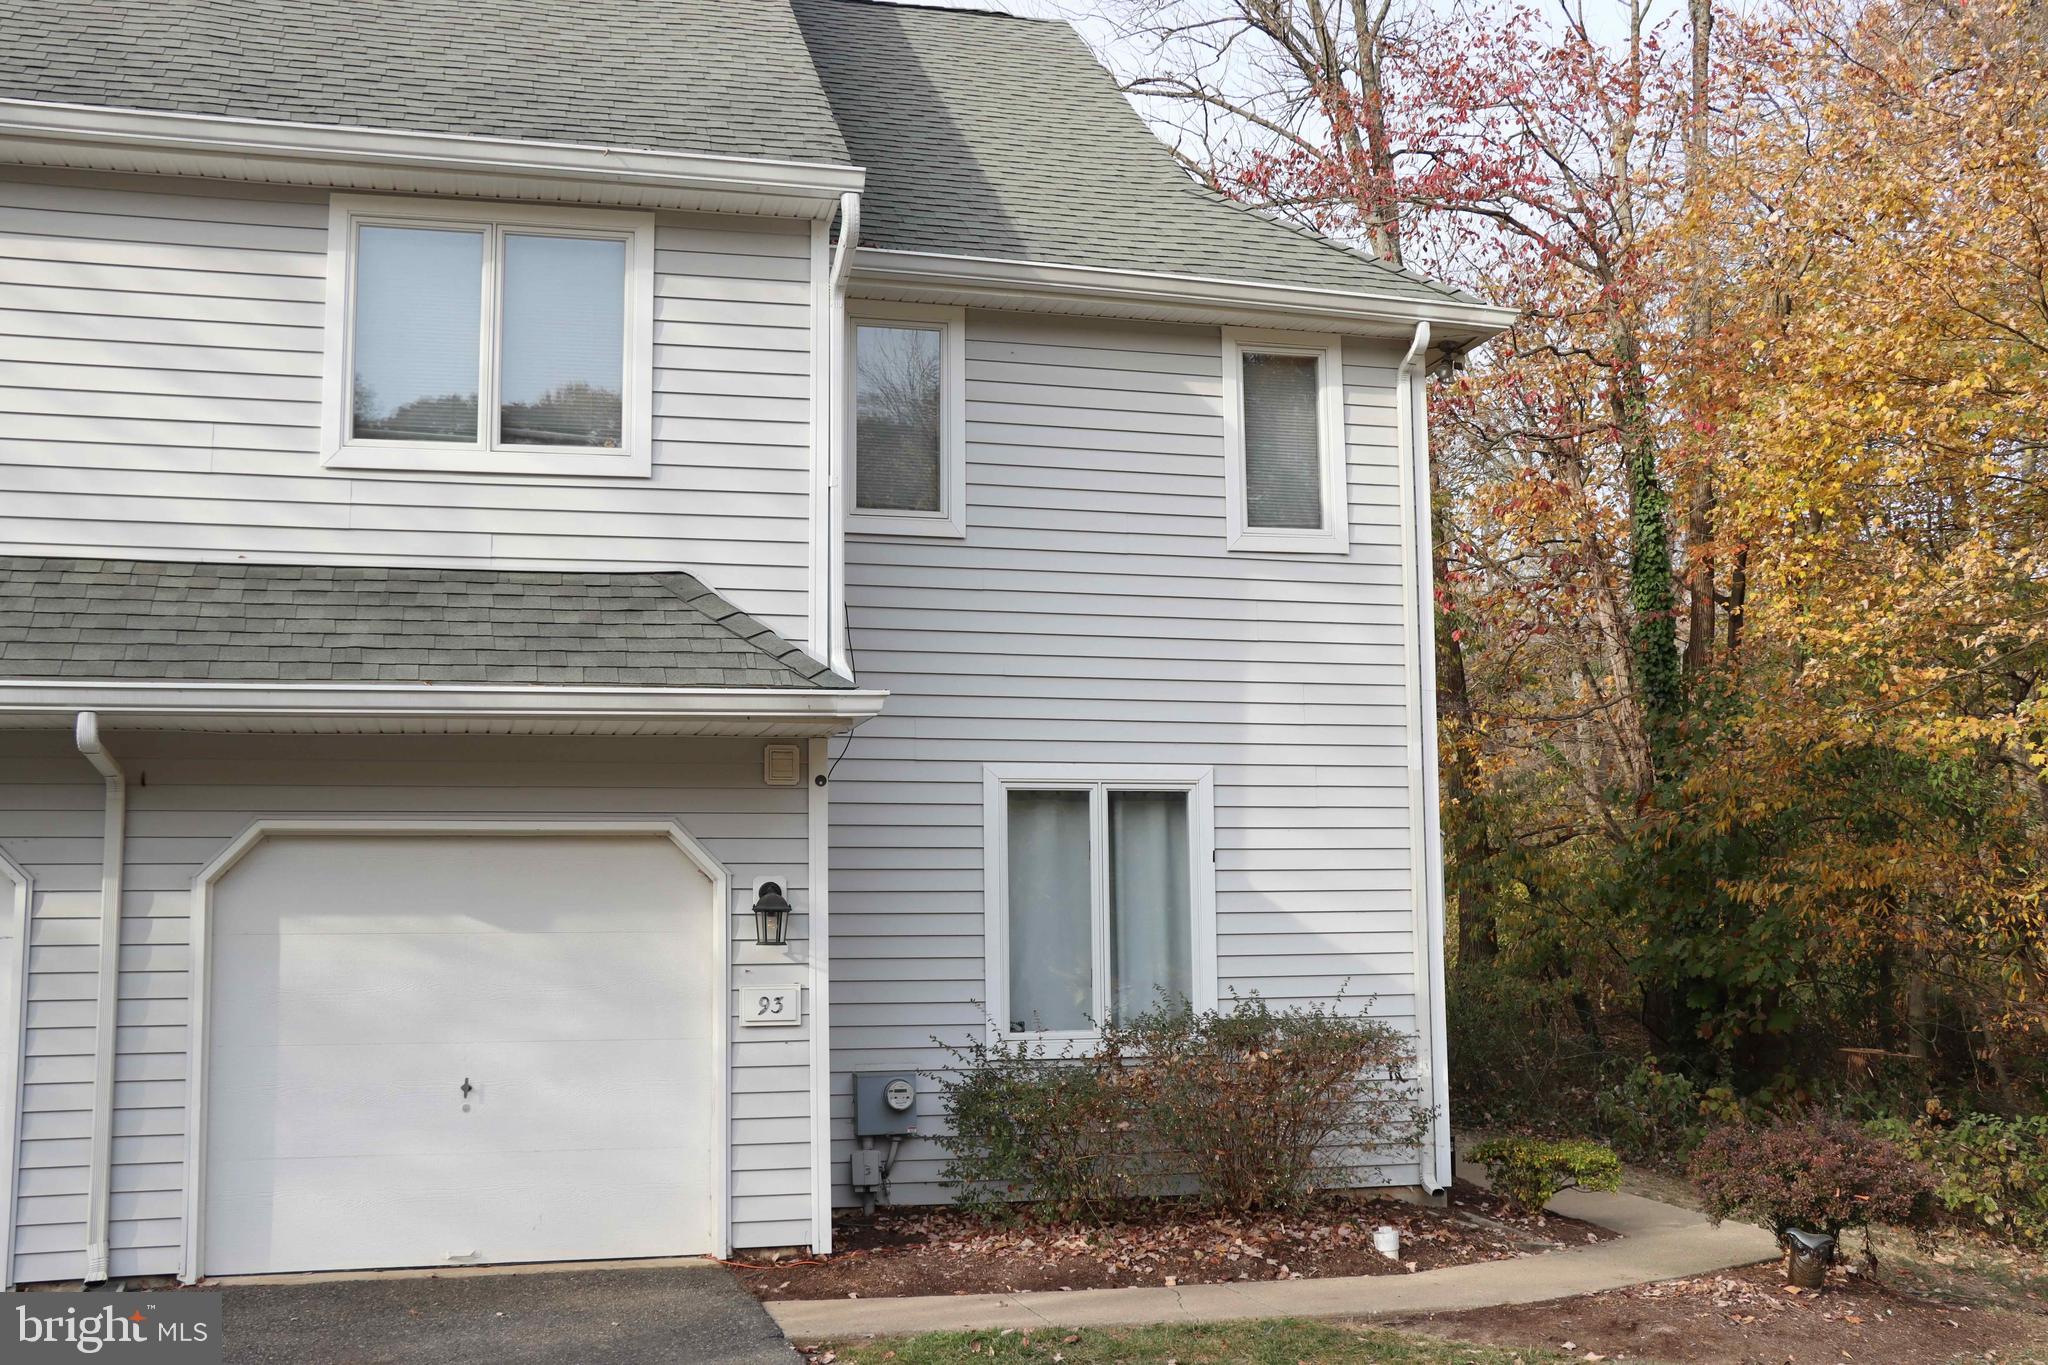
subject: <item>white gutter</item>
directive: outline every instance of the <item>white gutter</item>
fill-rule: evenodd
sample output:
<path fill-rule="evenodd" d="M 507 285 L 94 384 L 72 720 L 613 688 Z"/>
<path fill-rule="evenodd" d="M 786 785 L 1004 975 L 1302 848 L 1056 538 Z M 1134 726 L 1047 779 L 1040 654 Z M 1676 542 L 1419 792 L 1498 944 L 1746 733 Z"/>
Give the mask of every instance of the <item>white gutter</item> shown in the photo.
<path fill-rule="evenodd" d="M 0 715 L 50 715 L 87 708 L 125 720 L 183 716 L 452 718 L 634 720 L 673 719 L 720 720 L 863 719 L 878 712 L 887 693 L 869 690 L 812 688 L 688 689 L 400 684 L 100 681 L 62 680 L 0 680 Z"/>
<path fill-rule="evenodd" d="M 0 98 L 0 148 L 12 139 L 144 149 L 187 154 L 363 164 L 645 185 L 708 192 L 813 197 L 829 201 L 864 184 L 865 170 L 844 164 L 727 156 L 638 148 L 290 122 Z"/>
<path fill-rule="evenodd" d="M 849 377 L 851 344 L 846 313 L 847 288 L 858 250 L 861 214 L 860 195 L 849 192 L 842 197 L 840 231 L 831 265 L 831 292 L 828 348 L 827 425 L 830 435 L 828 451 L 830 539 L 828 581 L 829 663 L 843 678 L 854 679 L 846 612 L 844 488 L 853 438 Z"/>
<path fill-rule="evenodd" d="M 1310 318 L 1406 329 L 1423 322 L 1435 323 L 1444 334 L 1483 340 L 1506 330 L 1518 316 L 1514 310 L 1446 297 L 1436 299 L 1365 293 L 1225 278 L 1056 264 L 1010 259 L 861 248 L 855 266 L 862 284 L 904 288 L 951 289 L 1008 298 L 1011 306 L 1035 297 L 1103 300 L 1177 307 L 1278 312 Z"/>
<path fill-rule="evenodd" d="M 97 989 L 93 1106 L 88 1173 L 85 1284 L 97 1284 L 108 1279 L 112 1126 L 118 995 L 121 912 L 125 855 L 126 780 L 123 772 L 101 742 L 97 714 L 82 710 L 75 718 L 75 747 L 103 778 L 105 787 Z"/>
<path fill-rule="evenodd" d="M 1411 597 L 1409 615 L 1410 700 L 1417 720 L 1410 734 L 1411 845 L 1416 916 L 1417 1025 L 1423 1041 L 1422 1076 L 1432 1117 L 1421 1155 L 1422 1185 L 1430 1193 L 1448 1189 L 1452 1180 L 1444 987 L 1445 911 L 1439 777 L 1434 642 L 1433 536 L 1426 395 L 1426 358 L 1432 334 L 1429 322 L 1417 322 L 1412 342 L 1398 369 L 1398 445 L 1405 459 L 1403 479 L 1411 519 L 1404 533 Z"/>

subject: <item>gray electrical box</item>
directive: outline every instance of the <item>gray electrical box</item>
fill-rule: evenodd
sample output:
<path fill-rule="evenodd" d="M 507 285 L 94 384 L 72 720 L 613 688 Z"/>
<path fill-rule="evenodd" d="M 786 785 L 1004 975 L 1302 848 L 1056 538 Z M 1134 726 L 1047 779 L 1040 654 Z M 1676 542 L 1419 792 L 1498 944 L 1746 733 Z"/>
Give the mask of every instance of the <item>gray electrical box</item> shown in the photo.
<path fill-rule="evenodd" d="M 876 1137 L 914 1135 L 916 1131 L 916 1073 L 907 1071 L 858 1073 L 854 1077 L 854 1098 L 855 1136 L 860 1137 Z"/>

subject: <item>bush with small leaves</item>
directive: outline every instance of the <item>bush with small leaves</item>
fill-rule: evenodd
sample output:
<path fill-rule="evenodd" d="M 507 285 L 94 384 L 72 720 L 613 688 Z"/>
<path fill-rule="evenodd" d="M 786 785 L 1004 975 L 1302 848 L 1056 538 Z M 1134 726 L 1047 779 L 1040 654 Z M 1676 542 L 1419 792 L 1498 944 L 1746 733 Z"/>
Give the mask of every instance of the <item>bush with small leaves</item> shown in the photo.
<path fill-rule="evenodd" d="M 2022 1247 L 2048 1247 L 2048 1116 L 2007 1117 L 1989 1113 L 1970 1113 L 1951 1121 L 1948 1112 L 1932 1104 L 1930 1113 L 1912 1124 L 1896 1119 L 1871 1123 L 1871 1131 L 1899 1143 L 1912 1157 L 1929 1165 L 1937 1179 L 1936 1198 L 1952 1219 L 1974 1225 L 1991 1236 Z"/>
<path fill-rule="evenodd" d="M 1541 1212 L 1551 1199 L 1564 1190 L 1572 1188 L 1609 1192 L 1619 1187 L 1621 1167 L 1616 1153 L 1604 1144 L 1584 1139 L 1546 1139 L 1522 1137 L 1499 1137 L 1476 1144 L 1467 1154 L 1487 1167 L 1490 1188 L 1520 1214 L 1533 1215 Z"/>
<path fill-rule="evenodd" d="M 1781 1240 L 1794 1228 L 1838 1238 L 1846 1229 L 1888 1226 L 1925 1231 L 1935 1211 L 1931 1174 L 1898 1145 L 1849 1121 L 1817 1111 L 1804 1119 L 1779 1121 L 1767 1126 L 1729 1125 L 1710 1132 L 1695 1153 L 1689 1173 L 1713 1222 L 1737 1217 L 1768 1229 Z"/>

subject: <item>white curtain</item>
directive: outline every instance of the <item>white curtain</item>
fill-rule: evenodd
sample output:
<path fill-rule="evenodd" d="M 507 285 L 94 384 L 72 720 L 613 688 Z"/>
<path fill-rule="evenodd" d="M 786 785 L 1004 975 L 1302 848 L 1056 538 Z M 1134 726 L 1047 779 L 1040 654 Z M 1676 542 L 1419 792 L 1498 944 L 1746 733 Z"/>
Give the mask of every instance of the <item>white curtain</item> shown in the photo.
<path fill-rule="evenodd" d="M 1110 792 L 1109 797 L 1111 939 L 1114 1018 L 1121 1023 L 1170 997 L 1183 1002 L 1191 998 L 1192 976 L 1187 795 L 1183 792 Z"/>
<path fill-rule="evenodd" d="M 1014 1032 L 1087 1029 L 1093 1025 L 1094 1007 L 1090 856 L 1090 793 L 1083 791 L 1012 791 L 1008 798 L 1009 1028 Z"/>

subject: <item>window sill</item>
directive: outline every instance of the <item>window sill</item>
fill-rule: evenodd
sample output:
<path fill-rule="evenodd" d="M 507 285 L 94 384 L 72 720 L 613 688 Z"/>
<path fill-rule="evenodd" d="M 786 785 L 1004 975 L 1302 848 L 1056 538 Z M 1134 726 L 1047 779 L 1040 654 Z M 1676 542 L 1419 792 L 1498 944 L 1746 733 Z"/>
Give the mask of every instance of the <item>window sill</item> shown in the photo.
<path fill-rule="evenodd" d="M 1226 549 L 1234 553 L 1345 555 L 1351 550 L 1346 527 L 1331 531 L 1297 531 L 1241 529 L 1231 536 Z"/>
<path fill-rule="evenodd" d="M 851 511 L 846 515 L 845 528 L 849 534 L 933 538 L 964 540 L 967 534 L 963 518 L 927 513 L 892 514 L 869 511 Z"/>
<path fill-rule="evenodd" d="M 651 476 L 651 455 L 646 450 L 594 451 L 493 451 L 433 446 L 349 445 L 329 452 L 323 460 L 323 468 L 346 471 L 489 474 L 493 475 L 610 478 L 645 478 Z"/>

